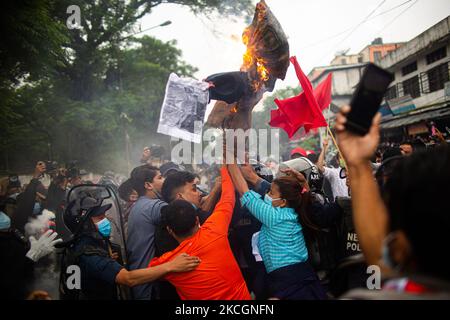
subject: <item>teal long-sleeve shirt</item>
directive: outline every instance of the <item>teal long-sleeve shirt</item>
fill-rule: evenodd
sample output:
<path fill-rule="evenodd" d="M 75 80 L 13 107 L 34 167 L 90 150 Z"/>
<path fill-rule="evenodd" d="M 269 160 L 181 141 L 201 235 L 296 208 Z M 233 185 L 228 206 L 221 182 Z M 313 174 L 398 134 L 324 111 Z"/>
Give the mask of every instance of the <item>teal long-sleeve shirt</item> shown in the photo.
<path fill-rule="evenodd" d="M 253 191 L 248 191 L 242 196 L 241 200 L 242 206 L 245 206 L 262 224 L 258 245 L 265 266 L 268 273 L 280 268 L 294 264 L 307 261 L 308 257 L 308 253 L 301 226 L 298 221 L 298 216 L 293 208 L 278 208 L 266 203 L 259 194 Z"/>

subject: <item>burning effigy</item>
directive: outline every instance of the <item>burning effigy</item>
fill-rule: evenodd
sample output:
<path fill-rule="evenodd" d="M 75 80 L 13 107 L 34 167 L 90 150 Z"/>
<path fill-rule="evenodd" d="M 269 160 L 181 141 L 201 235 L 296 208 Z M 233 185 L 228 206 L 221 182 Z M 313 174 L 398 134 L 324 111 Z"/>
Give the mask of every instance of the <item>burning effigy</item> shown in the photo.
<path fill-rule="evenodd" d="M 214 74 L 202 81 L 190 78 L 181 78 L 174 74 L 170 75 L 166 88 L 166 92 L 161 112 L 158 132 L 197 143 L 200 143 L 206 109 L 211 99 L 216 101 L 205 125 L 213 128 L 236 129 L 248 130 L 251 126 L 251 114 L 254 107 L 262 98 L 264 93 L 273 91 L 277 79 L 284 80 L 289 66 L 289 45 L 285 34 L 280 24 L 265 2 L 261 0 L 257 5 L 252 23 L 243 31 L 242 40 L 246 47 L 246 51 L 243 57 L 243 62 L 239 71 L 220 73 Z"/>
<path fill-rule="evenodd" d="M 284 80 L 289 64 L 289 44 L 286 36 L 280 24 L 264 0 L 261 0 L 256 6 L 255 14 L 252 23 L 243 31 L 242 40 L 247 48 L 243 58 L 243 63 L 241 67 L 239 76 L 230 77 L 230 81 L 221 83 L 220 78 L 216 75 L 206 79 L 215 85 L 211 92 L 228 91 L 228 101 L 218 100 L 215 105 L 207 121 L 207 125 L 218 128 L 248 129 L 251 125 L 251 113 L 256 104 L 260 101 L 264 92 L 273 91 L 277 79 Z M 231 76 L 222 73 L 222 77 Z M 214 80 L 219 80 L 219 87 Z M 233 86 L 237 89 L 232 90 Z"/>

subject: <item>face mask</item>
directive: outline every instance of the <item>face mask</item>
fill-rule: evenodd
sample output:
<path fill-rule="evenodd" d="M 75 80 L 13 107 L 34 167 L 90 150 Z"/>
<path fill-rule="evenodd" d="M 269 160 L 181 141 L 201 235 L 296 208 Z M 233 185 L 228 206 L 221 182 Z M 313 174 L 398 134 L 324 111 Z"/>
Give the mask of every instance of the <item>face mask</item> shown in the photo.
<path fill-rule="evenodd" d="M 273 201 L 281 200 L 281 198 L 272 199 L 267 193 L 264 198 L 264 202 L 268 204 L 273 206 Z"/>
<path fill-rule="evenodd" d="M 39 215 L 41 211 L 41 204 L 39 202 L 35 202 L 33 209 L 33 215 Z"/>
<path fill-rule="evenodd" d="M 96 223 L 96 225 L 100 234 L 104 237 L 107 238 L 110 236 L 111 232 L 111 224 L 109 220 L 106 217 L 100 221 Z"/>
<path fill-rule="evenodd" d="M 10 228 L 11 222 L 11 221 L 8 215 L 7 215 L 2 211 L 0 211 L 0 230 L 6 230 Z"/>

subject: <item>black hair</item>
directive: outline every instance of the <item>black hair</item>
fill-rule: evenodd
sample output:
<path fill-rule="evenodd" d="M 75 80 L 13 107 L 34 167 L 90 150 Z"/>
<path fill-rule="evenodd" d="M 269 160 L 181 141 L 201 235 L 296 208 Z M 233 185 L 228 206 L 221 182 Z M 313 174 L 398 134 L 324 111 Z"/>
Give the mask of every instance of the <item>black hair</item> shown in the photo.
<path fill-rule="evenodd" d="M 184 200 L 176 200 L 167 205 L 162 210 L 162 214 L 164 218 L 165 223 L 177 236 L 182 237 L 190 236 L 193 228 L 195 227 L 197 219 L 197 215 L 196 211 L 192 205 L 188 202 Z"/>
<path fill-rule="evenodd" d="M 449 193 L 450 169 L 450 149 L 447 145 L 426 151 L 418 152 L 400 162 L 386 184 L 386 200 L 390 217 L 390 226 L 392 231 L 401 230 L 405 233 L 411 245 L 418 271 L 427 275 L 450 280 L 450 265 L 445 258 L 450 240 L 450 221 L 448 197 Z"/>
<path fill-rule="evenodd" d="M 123 200 L 127 202 L 129 201 L 129 198 L 131 194 L 134 190 L 133 187 L 133 183 L 132 179 L 128 179 L 130 180 L 127 180 L 120 185 L 118 189 L 119 197 Z"/>
<path fill-rule="evenodd" d="M 411 140 L 404 140 L 400 143 L 400 147 L 402 145 L 411 145 L 409 146 L 413 147 L 413 144 Z"/>
<path fill-rule="evenodd" d="M 303 192 L 303 186 L 296 178 L 289 176 L 283 176 L 275 179 L 273 183 L 277 185 L 279 189 L 282 198 L 287 201 L 288 207 L 293 208 L 296 212 L 298 216 L 298 220 L 302 227 L 317 231 L 319 228 L 311 221 L 310 217 L 311 213 L 309 212 L 311 201 L 311 196 L 310 192 Z"/>
<path fill-rule="evenodd" d="M 398 147 L 391 147 L 386 149 L 382 156 L 382 162 L 384 162 L 390 158 L 400 156 L 402 155 L 401 149 Z"/>
<path fill-rule="evenodd" d="M 175 200 L 176 192 L 187 184 L 193 182 L 196 177 L 193 173 L 186 171 L 178 171 L 180 172 L 175 172 L 167 176 L 163 184 L 161 193 L 163 198 L 166 202 L 170 203 Z"/>
<path fill-rule="evenodd" d="M 159 169 L 158 168 L 146 165 L 144 165 L 136 168 L 131 172 L 132 188 L 137 192 L 139 196 L 143 196 L 146 194 L 145 183 L 148 182 L 153 182 L 153 180 L 157 174 L 157 173 Z"/>
<path fill-rule="evenodd" d="M 319 157 L 320 156 L 314 153 L 310 153 L 312 154 L 307 155 L 307 158 L 314 164 L 316 164 L 318 160 Z"/>

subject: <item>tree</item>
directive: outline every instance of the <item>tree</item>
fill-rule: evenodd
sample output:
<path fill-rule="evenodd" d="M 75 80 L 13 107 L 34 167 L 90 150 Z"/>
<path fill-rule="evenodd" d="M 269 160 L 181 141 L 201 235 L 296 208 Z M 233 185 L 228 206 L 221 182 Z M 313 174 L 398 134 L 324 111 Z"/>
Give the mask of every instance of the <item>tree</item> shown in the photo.
<path fill-rule="evenodd" d="M 219 12 L 223 15 L 244 15 L 252 9 L 251 0 L 238 1 L 200 0 L 69 0 L 43 0 L 31 1 L 21 0 L 3 7 L 4 24 L 8 24 L 6 29 L 10 36 L 0 45 L 0 54 L 10 60 L 2 61 L 0 78 L 12 81 L 4 88 L 0 87 L 3 126 L 0 130 L 2 141 L 0 145 L 3 167 L 22 168 L 32 160 L 53 158 L 63 163 L 75 159 L 88 168 L 99 171 L 110 169 L 124 170 L 124 145 L 125 133 L 129 134 L 135 145 L 148 144 L 159 138 L 155 131 L 166 82 L 171 71 L 183 75 L 191 75 L 196 69 L 180 60 L 181 54 L 174 42 L 165 43 L 149 37 L 138 39 L 127 36 L 133 33 L 136 22 L 158 5 L 170 3 L 188 6 L 196 14 L 209 14 Z M 68 29 L 65 25 L 68 15 L 66 11 L 69 5 L 78 5 L 81 10 L 81 29 Z"/>
<path fill-rule="evenodd" d="M 42 76 L 58 63 L 65 59 L 65 53 L 61 45 L 68 40 L 65 35 L 65 26 L 61 21 L 52 19 L 50 12 L 54 9 L 54 2 L 49 0 L 17 0 L 15 1 L 2 1 L 0 4 L 0 26 L 2 33 L 0 44 L 0 88 L 8 88 L 28 76 L 32 79 L 37 79 Z"/>
<path fill-rule="evenodd" d="M 55 16 L 64 22 L 67 18 L 66 9 L 69 5 L 78 5 L 81 10 L 81 29 L 68 30 L 67 34 L 71 38 L 66 44 L 73 61 L 61 67 L 60 72 L 71 81 L 71 98 L 80 101 L 92 101 L 101 88 L 101 76 L 111 63 L 116 63 L 116 57 L 108 55 L 108 50 L 101 50 L 107 47 L 119 47 L 126 43 L 126 33 L 132 32 L 135 24 L 139 19 L 148 14 L 156 7 L 162 4 L 171 3 L 188 6 L 195 13 L 207 14 L 218 11 L 225 15 L 242 15 L 249 12 L 251 5 L 251 0 L 240 1 L 236 0 L 221 1 L 217 0 L 136 0 L 127 1 L 123 0 L 66 0 L 58 2 L 54 12 Z"/>
<path fill-rule="evenodd" d="M 125 131 L 130 135 L 131 141 L 135 146 L 165 141 L 168 137 L 155 135 L 159 116 L 159 111 L 163 101 L 166 82 L 171 71 L 187 77 L 197 70 L 181 60 L 181 51 L 175 47 L 175 42 L 165 42 L 146 36 L 139 39 L 132 39 L 137 44 L 131 49 L 118 50 L 115 54 L 119 64 L 109 68 L 102 83 L 102 90 L 95 100 L 87 102 L 73 100 L 66 94 L 67 82 L 50 79 L 24 85 L 14 91 L 14 107 L 16 118 L 10 121 L 9 131 L 2 131 L 3 144 L 2 151 L 12 159 L 3 159 L 22 168 L 29 159 L 47 159 L 51 156 L 63 164 L 75 159 L 91 169 L 102 172 L 112 168 L 126 172 L 125 153 Z M 23 150 L 27 150 L 25 159 Z M 126 114 L 126 119 L 120 115 Z"/>

